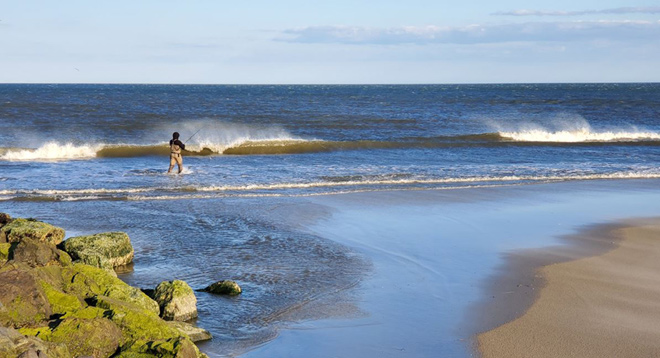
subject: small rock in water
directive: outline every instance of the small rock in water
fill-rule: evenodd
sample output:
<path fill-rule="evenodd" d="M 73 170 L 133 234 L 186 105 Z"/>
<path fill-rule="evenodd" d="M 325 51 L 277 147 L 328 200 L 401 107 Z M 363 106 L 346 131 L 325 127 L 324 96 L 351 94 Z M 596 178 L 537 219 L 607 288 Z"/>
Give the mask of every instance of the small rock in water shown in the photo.
<path fill-rule="evenodd" d="M 203 291 L 211 293 L 224 295 L 235 296 L 241 294 L 242 290 L 240 286 L 234 281 L 225 280 L 223 281 L 219 281 L 210 285 L 210 286 L 206 287 Z"/>

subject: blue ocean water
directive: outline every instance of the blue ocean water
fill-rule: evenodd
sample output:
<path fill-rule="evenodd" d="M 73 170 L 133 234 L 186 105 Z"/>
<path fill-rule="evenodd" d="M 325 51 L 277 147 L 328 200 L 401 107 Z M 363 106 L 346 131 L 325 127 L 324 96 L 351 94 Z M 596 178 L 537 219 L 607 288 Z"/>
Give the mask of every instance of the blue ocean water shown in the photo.
<path fill-rule="evenodd" d="M 230 278 L 241 282 L 246 292 L 239 301 L 199 294 L 200 325 L 212 331 L 216 338 L 203 348 L 213 356 L 239 354 L 277 336 L 277 322 L 296 317 L 324 316 L 307 305 L 355 286 L 370 270 L 369 260 L 348 248 L 300 229 L 297 224 L 327 215 L 319 206 L 292 205 L 293 198 L 382 190 L 453 189 L 508 186 L 567 181 L 660 178 L 660 84 L 403 85 L 391 86 L 206 86 L 184 85 L 5 85 L 0 86 L 0 211 L 46 220 L 67 229 L 69 235 L 115 230 L 128 231 L 137 252 L 134 271 L 121 277 L 139 287 L 152 287 L 166 279 L 186 279 L 195 289 L 216 280 Z M 175 130 L 187 144 L 182 175 L 166 175 L 169 160 L 167 143 Z M 329 312 L 332 301 L 321 305 Z M 341 305 L 343 313 L 352 309 Z"/>
<path fill-rule="evenodd" d="M 660 84 L 576 84 L 566 85 L 303 86 L 54 85 L 0 85 L 0 117 L 3 124 L 0 139 L 1 192 L 3 199 L 50 200 L 135 199 L 178 196 L 195 197 L 250 195 L 295 195 L 396 188 L 507 184 L 570 179 L 658 177 L 657 165 L 660 140 Z M 177 130 L 184 140 L 199 131 L 187 144 L 191 152 L 185 155 L 186 175 L 176 178 L 161 175 L 167 166 L 167 142 Z"/>

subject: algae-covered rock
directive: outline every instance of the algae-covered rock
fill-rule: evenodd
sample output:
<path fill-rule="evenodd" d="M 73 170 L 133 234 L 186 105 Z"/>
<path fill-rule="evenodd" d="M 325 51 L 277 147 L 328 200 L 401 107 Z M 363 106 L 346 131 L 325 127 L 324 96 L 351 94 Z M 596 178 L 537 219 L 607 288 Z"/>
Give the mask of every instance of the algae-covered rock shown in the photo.
<path fill-rule="evenodd" d="M 51 307 L 42 289 L 33 276 L 24 266 L 16 265 L 4 270 L 0 273 L 0 325 L 17 328 L 37 324 L 49 318 L 52 313 Z"/>
<path fill-rule="evenodd" d="M 210 286 L 206 287 L 203 291 L 215 294 L 234 296 L 241 294 L 242 291 L 240 287 L 237 283 L 233 281 L 226 280 L 224 281 L 219 281 L 210 285 Z"/>
<path fill-rule="evenodd" d="M 9 251 L 11 247 L 11 243 L 0 243 L 0 266 L 1 266 L 5 263 L 6 263 L 9 257 Z"/>
<path fill-rule="evenodd" d="M 0 227 L 4 226 L 5 225 L 11 221 L 11 216 L 8 214 L 4 213 L 0 213 Z"/>
<path fill-rule="evenodd" d="M 52 332 L 45 340 L 58 343 L 64 343 L 68 348 L 74 357 L 83 356 L 91 356 L 101 358 L 109 357 L 119 348 L 122 337 L 122 333 L 118 326 L 110 320 L 103 318 L 86 319 L 76 318 L 72 318 L 64 320 L 52 330 Z"/>
<path fill-rule="evenodd" d="M 131 346 L 127 351 L 123 352 L 116 357 L 120 358 L 154 357 L 169 358 L 201 358 L 206 356 L 198 351 L 198 349 L 190 339 L 186 337 L 179 337 L 177 338 L 163 339 L 145 342 L 137 342 Z"/>
<path fill-rule="evenodd" d="M 52 265 L 60 265 L 60 251 L 53 245 L 42 242 L 32 238 L 24 238 L 17 242 L 14 242 L 9 253 L 9 259 L 17 262 L 21 262 L 33 267 Z"/>
<path fill-rule="evenodd" d="M 168 321 L 167 324 L 176 329 L 190 338 L 194 342 L 209 340 L 213 338 L 210 332 L 204 329 L 185 322 L 175 321 Z"/>
<path fill-rule="evenodd" d="M 95 296 L 104 296 L 132 303 L 156 315 L 160 313 L 159 305 L 140 290 L 129 285 L 102 269 L 83 264 L 76 263 L 71 266 L 63 268 L 62 273 L 64 279 L 65 291 L 76 295 L 82 298 L 91 298 Z"/>
<path fill-rule="evenodd" d="M 0 326 L 0 357 L 31 357 L 25 354 L 37 353 L 37 357 L 60 358 L 71 358 L 72 356 L 65 345 L 49 342 L 45 342 L 38 338 L 34 337 L 27 337 L 15 330 L 14 329 Z"/>
<path fill-rule="evenodd" d="M 78 297 L 74 295 L 65 293 L 57 289 L 48 283 L 43 281 L 39 283 L 51 307 L 53 313 L 63 315 L 69 312 L 73 312 L 82 309 L 83 305 Z"/>
<path fill-rule="evenodd" d="M 97 296 L 91 301 L 98 308 L 112 311 L 107 316 L 121 328 L 124 344 L 121 349 L 122 353 L 117 357 L 138 357 L 142 354 L 152 354 L 158 357 L 200 357 L 201 353 L 188 337 L 152 312 L 143 309 L 131 303 L 103 296 Z"/>
<path fill-rule="evenodd" d="M 57 245 L 62 242 L 65 234 L 64 230 L 49 224 L 34 220 L 28 219 L 15 219 L 2 227 L 0 231 L 4 233 L 6 240 L 11 243 L 20 241 L 22 239 L 29 238 L 54 245 Z"/>
<path fill-rule="evenodd" d="M 4 213 L 0 213 L 0 229 L 4 226 L 11 221 L 11 217 L 8 214 Z M 0 243 L 6 243 L 7 241 L 6 234 L 4 231 L 0 230 Z"/>
<path fill-rule="evenodd" d="M 92 266 L 103 268 L 112 268 L 129 264 L 133 260 L 134 252 L 129 236 L 125 233 L 121 232 L 107 232 L 93 235 L 73 237 L 66 240 L 62 246 L 64 250 L 70 255 L 72 259 Z"/>
<path fill-rule="evenodd" d="M 180 332 L 171 327 L 155 313 L 147 310 L 135 304 L 118 299 L 105 296 L 96 296 L 91 301 L 95 307 L 111 311 L 111 314 L 107 316 L 120 327 L 121 327 L 126 340 L 131 341 L 143 340 L 147 341 L 156 339 L 178 337 L 183 335 Z"/>
<path fill-rule="evenodd" d="M 196 298 L 193 289 L 185 282 L 178 279 L 173 281 L 164 281 L 157 286 L 153 294 L 153 298 L 159 304 L 161 311 L 160 315 L 163 319 L 168 320 L 185 321 L 197 317 Z"/>

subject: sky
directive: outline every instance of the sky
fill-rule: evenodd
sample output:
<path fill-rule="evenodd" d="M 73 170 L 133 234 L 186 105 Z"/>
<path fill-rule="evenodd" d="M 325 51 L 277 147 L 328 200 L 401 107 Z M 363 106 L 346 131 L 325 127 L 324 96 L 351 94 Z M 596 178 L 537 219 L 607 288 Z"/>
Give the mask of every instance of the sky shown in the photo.
<path fill-rule="evenodd" d="M 660 82 L 660 1 L 610 0 L 473 1 L 441 0 L 372 1 L 354 0 L 313 1 L 283 0 L 278 1 L 170 0 L 60 1 L 0 0 L 0 83 L 184 83 L 207 84 L 383 84 L 464 83 L 614 82 Z"/>

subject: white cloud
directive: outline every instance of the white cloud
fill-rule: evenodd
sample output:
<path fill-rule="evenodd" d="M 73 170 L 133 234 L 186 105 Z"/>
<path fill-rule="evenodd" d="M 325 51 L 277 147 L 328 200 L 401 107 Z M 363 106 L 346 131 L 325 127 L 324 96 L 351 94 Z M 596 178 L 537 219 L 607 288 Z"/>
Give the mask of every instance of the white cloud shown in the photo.
<path fill-rule="evenodd" d="M 549 22 L 533 22 L 502 25 L 471 25 L 459 27 L 425 26 L 413 26 L 386 28 L 351 26 L 313 26 L 286 30 L 280 41 L 302 43 L 379 44 L 383 45 L 406 44 L 468 44 L 518 42 L 546 42 L 553 41 L 564 42 L 587 41 L 642 41 L 658 43 L 660 36 L 660 21 L 642 21 L 624 20 L 618 21 L 603 20 L 599 21 Z"/>
<path fill-rule="evenodd" d="M 523 10 L 506 11 L 493 13 L 493 15 L 510 16 L 574 16 L 589 15 L 612 14 L 656 14 L 660 13 L 660 7 L 619 7 L 621 8 L 616 8 L 597 10 L 569 11 L 555 11 L 533 10 L 521 9 Z"/>

